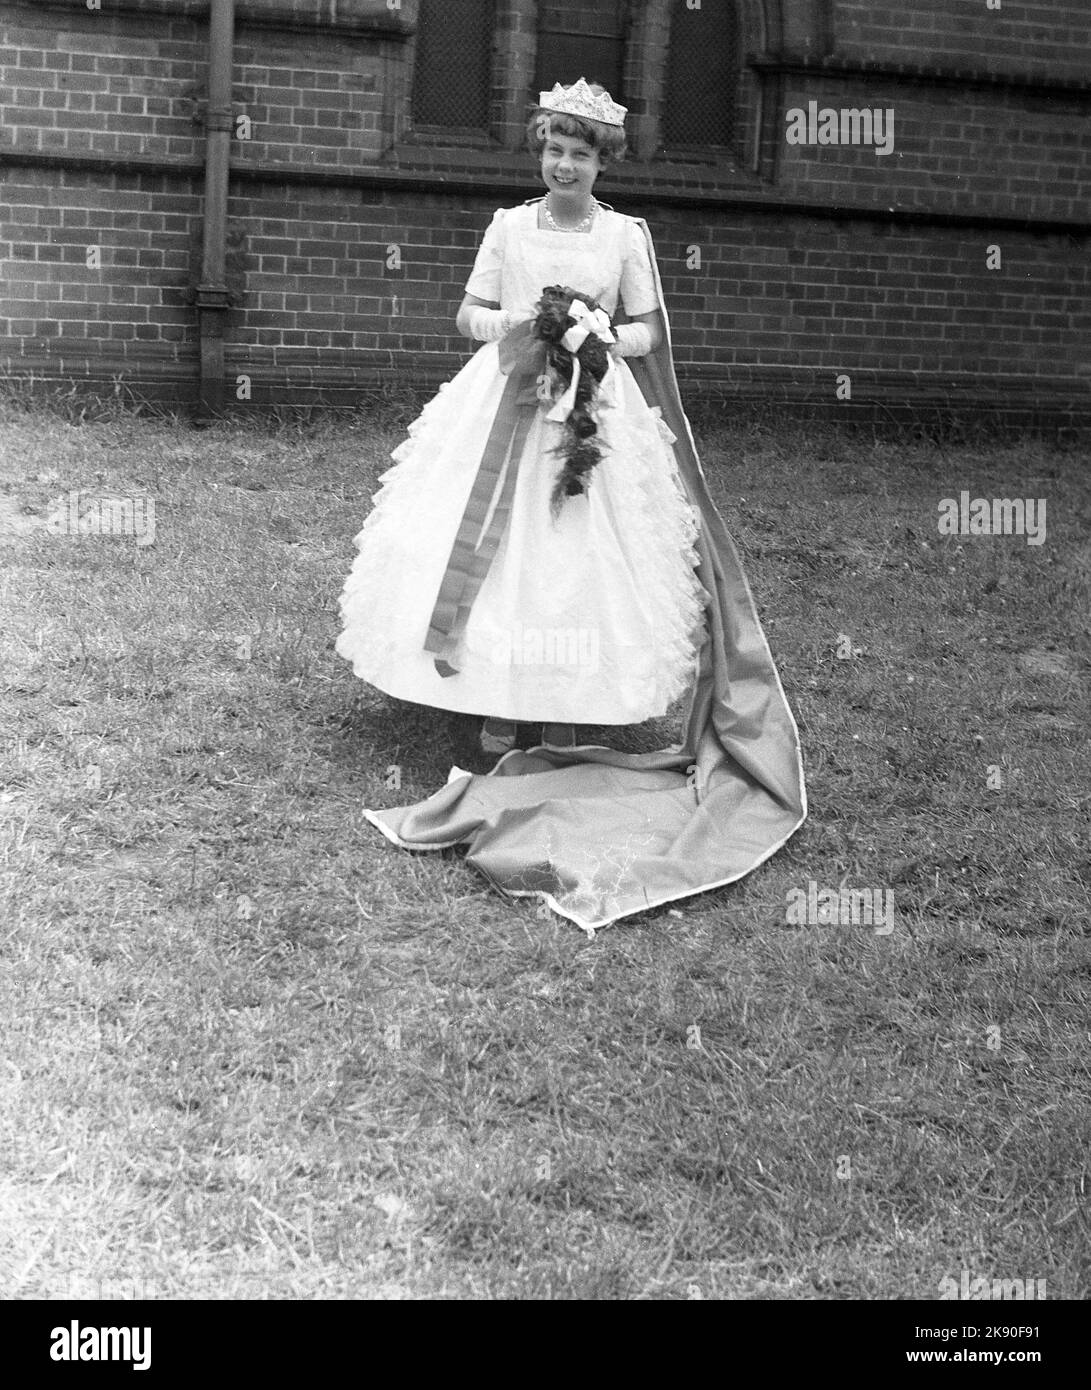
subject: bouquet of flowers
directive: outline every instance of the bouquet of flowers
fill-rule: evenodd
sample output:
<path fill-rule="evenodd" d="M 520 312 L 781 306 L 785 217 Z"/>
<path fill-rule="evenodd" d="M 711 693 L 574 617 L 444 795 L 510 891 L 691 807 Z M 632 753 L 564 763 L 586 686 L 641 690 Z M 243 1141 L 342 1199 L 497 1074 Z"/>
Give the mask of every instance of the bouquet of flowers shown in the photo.
<path fill-rule="evenodd" d="M 565 387 L 557 406 L 567 410 L 561 443 L 553 450 L 566 459 L 551 495 L 551 510 L 555 518 L 567 497 L 585 493 L 592 469 L 601 461 L 602 451 L 596 437 L 597 425 L 592 412 L 598 396 L 598 388 L 611 364 L 608 346 L 614 340 L 609 318 L 594 298 L 564 285 L 545 286 L 531 329 L 533 338 L 545 344 L 545 361 L 550 371 Z"/>

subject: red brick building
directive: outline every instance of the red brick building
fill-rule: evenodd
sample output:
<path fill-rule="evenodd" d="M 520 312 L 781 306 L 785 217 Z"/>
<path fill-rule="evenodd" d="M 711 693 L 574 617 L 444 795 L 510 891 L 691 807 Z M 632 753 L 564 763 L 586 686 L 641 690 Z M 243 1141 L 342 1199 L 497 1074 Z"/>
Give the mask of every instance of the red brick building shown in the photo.
<path fill-rule="evenodd" d="M 1088 243 L 1091 182 L 1091 10 L 1084 0 L 592 0 L 235 0 L 229 49 L 230 107 L 217 106 L 209 0 L 0 0 L 0 365 L 7 371 L 103 384 L 120 377 L 148 396 L 192 402 L 221 368 L 226 401 L 348 403 L 379 378 L 442 381 L 467 359 L 453 320 L 476 246 L 493 210 L 541 192 L 534 163 L 521 147 L 526 102 L 544 85 L 586 74 L 630 108 L 631 157 L 599 180 L 600 198 L 649 219 L 660 256 L 684 391 L 869 417 L 989 412 L 1013 423 L 1091 424 Z M 210 272 L 205 210 L 215 131 L 230 145 L 223 266 Z M 202 350 L 202 326 L 222 347 L 222 357 Z"/>

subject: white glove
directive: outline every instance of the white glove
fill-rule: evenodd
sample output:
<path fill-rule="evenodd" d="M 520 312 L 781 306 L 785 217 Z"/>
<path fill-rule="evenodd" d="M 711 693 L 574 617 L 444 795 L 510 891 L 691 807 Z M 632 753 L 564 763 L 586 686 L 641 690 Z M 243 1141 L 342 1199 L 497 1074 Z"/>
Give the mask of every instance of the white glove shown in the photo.
<path fill-rule="evenodd" d="M 509 311 L 501 309 L 492 310 L 479 306 L 471 306 L 467 314 L 467 322 L 473 337 L 483 342 L 497 341 L 505 336 L 510 330 L 512 317 Z"/>
<path fill-rule="evenodd" d="M 649 327 L 642 323 L 628 323 L 614 326 L 612 331 L 617 339 L 614 355 L 622 357 L 640 357 L 648 354 L 652 347 L 652 339 Z"/>

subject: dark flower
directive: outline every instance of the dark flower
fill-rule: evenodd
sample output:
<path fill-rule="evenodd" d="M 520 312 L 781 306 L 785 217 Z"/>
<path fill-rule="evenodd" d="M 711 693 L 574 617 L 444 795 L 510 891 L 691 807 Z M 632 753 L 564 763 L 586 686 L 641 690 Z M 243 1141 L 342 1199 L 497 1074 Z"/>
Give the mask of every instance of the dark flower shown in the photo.
<path fill-rule="evenodd" d="M 554 451 L 564 456 L 565 465 L 558 477 L 551 495 L 551 510 L 556 517 L 566 496 L 574 496 L 586 491 L 592 469 L 601 461 L 602 450 L 595 438 L 597 427 L 591 408 L 597 396 L 598 383 L 602 381 L 610 365 L 608 346 L 594 333 L 588 335 L 575 355 L 560 341 L 575 322 L 569 312 L 574 299 L 582 299 L 592 311 L 601 308 L 594 298 L 570 287 L 555 285 L 545 287 L 536 306 L 538 313 L 533 325 L 533 335 L 547 344 L 547 362 L 567 389 L 572 380 L 574 359 L 579 361 L 580 371 L 573 408 L 565 422 L 562 440 Z"/>

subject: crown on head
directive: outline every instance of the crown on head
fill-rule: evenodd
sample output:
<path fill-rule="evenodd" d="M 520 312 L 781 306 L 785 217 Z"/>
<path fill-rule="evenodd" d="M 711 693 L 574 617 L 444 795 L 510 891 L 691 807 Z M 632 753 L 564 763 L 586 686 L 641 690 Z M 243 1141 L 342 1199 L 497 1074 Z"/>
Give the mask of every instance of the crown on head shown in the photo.
<path fill-rule="evenodd" d="M 557 82 L 551 92 L 541 92 L 539 106 L 545 109 L 596 121 L 606 125 L 623 126 L 628 108 L 615 103 L 605 91 L 597 95 L 582 76 L 577 82 L 566 88 Z"/>

